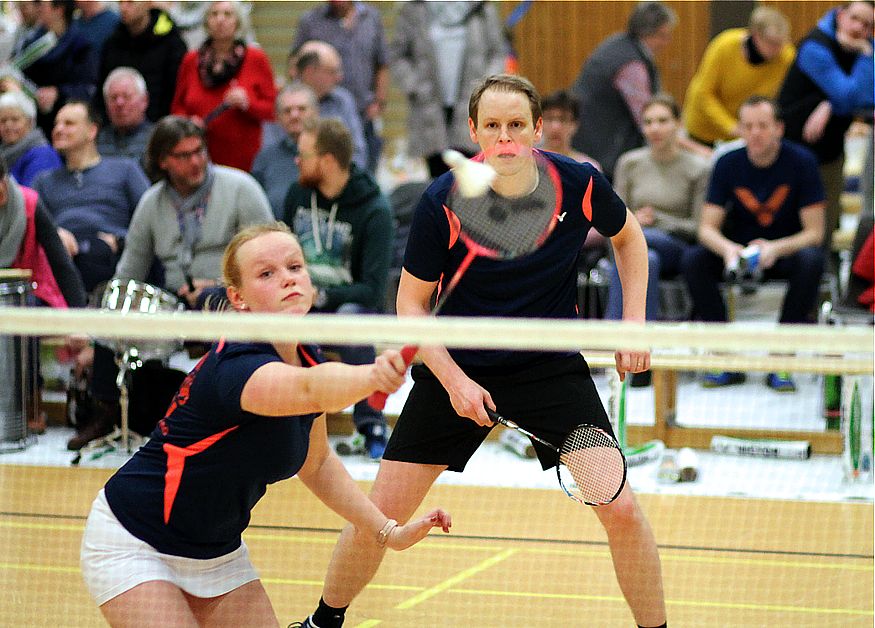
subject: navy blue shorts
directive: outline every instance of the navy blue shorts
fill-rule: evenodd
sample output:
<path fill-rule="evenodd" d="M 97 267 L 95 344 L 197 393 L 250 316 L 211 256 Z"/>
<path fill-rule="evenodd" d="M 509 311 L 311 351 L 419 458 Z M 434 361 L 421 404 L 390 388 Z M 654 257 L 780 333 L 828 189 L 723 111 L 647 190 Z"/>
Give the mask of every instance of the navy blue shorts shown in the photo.
<path fill-rule="evenodd" d="M 582 355 L 563 357 L 510 374 L 472 378 L 490 393 L 499 413 L 541 438 L 558 446 L 575 427 L 585 423 L 597 426 L 613 435 L 613 431 L 591 376 L 589 368 Z M 383 457 L 387 460 L 447 466 L 449 470 L 461 472 L 470 458 L 493 428 L 480 426 L 468 418 L 459 417 L 452 408 L 446 390 L 425 365 L 416 365 L 412 371 L 414 384 L 391 436 Z M 533 443 L 543 469 L 557 465 L 557 453 L 538 443 Z"/>

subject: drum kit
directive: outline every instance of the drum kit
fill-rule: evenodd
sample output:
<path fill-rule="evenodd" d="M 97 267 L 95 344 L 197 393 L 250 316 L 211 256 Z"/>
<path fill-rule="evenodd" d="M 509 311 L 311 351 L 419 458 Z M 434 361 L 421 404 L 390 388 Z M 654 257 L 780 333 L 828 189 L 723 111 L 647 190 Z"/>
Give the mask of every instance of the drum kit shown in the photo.
<path fill-rule="evenodd" d="M 116 438 L 120 438 L 120 445 L 127 453 L 131 453 L 136 436 L 130 433 L 128 412 L 130 379 L 133 372 L 142 367 L 147 360 L 166 360 L 174 353 L 182 349 L 182 341 L 173 339 L 162 340 L 127 338 L 104 339 L 96 338 L 96 342 L 112 350 L 119 371 L 116 381 L 120 394 L 121 417 L 120 434 L 112 434 L 105 439 L 105 444 L 111 444 Z M 133 280 L 113 279 L 105 285 L 99 303 L 101 311 L 113 315 L 125 315 L 131 313 L 140 313 L 151 314 L 163 312 L 177 312 L 184 309 L 184 304 L 174 295 L 160 288 L 144 282 Z"/>

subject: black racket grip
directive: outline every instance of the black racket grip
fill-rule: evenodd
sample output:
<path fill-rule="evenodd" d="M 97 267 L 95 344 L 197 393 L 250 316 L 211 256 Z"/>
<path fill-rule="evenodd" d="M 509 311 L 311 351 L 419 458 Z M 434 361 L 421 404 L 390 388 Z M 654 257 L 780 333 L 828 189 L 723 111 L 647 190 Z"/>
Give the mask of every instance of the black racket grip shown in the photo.
<path fill-rule="evenodd" d="M 378 391 L 371 394 L 368 398 L 368 402 L 371 407 L 376 410 L 383 410 L 388 396 L 385 392 Z M 412 362 L 419 348 L 417 345 L 409 345 L 402 348 L 400 353 L 406 365 L 409 366 Z"/>
<path fill-rule="evenodd" d="M 505 418 L 497 412 L 485 406 L 485 410 L 490 419 L 495 423 L 503 425 L 512 429 L 516 429 L 519 427 L 516 423 Z"/>

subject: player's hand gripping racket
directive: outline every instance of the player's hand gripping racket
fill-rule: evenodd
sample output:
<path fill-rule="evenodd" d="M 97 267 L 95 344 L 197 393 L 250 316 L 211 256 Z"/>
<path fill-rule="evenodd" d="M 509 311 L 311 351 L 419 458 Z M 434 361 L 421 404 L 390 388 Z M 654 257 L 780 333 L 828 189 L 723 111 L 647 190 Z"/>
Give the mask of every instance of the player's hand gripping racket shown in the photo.
<path fill-rule="evenodd" d="M 456 180 L 449 193 L 444 208 L 451 226 L 451 232 L 458 232 L 459 238 L 467 248 L 467 253 L 446 287 L 441 285 L 439 298 L 432 312 L 433 317 L 439 312 L 476 257 L 500 260 L 511 260 L 533 252 L 545 242 L 555 227 L 562 204 L 562 189 L 558 173 L 552 163 L 538 151 L 532 151 L 533 165 L 537 175 L 537 183 L 531 192 L 521 197 L 504 197 L 493 191 L 489 185 L 496 172 L 480 157 L 470 160 L 455 151 L 446 151 L 443 158 L 452 169 Z M 369 404 L 376 409 L 384 409 L 387 394 L 378 391 L 369 397 Z M 400 352 L 408 366 L 418 351 L 419 346 L 405 346 Z"/>
<path fill-rule="evenodd" d="M 559 484 L 568 496 L 581 503 L 592 506 L 606 505 L 614 501 L 619 495 L 625 483 L 626 477 L 626 463 L 625 458 L 616 440 L 608 433 L 596 426 L 585 424 L 578 425 L 565 439 L 559 448 L 538 437 L 487 407 L 487 413 L 492 421 L 518 431 L 526 436 L 559 453 L 559 463 L 556 468 Z"/>

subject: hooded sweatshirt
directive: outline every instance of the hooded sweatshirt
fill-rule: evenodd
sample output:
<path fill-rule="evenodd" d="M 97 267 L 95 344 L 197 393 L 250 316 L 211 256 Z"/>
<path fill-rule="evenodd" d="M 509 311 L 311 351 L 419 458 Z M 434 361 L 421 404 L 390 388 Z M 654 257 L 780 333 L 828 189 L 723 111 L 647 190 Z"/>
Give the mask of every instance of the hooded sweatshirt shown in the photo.
<path fill-rule="evenodd" d="M 322 310 L 333 311 L 345 303 L 357 303 L 371 310 L 380 311 L 384 303 L 387 278 L 393 249 L 394 225 L 389 202 L 370 175 L 352 164 L 348 183 L 336 198 L 325 198 L 317 189 L 293 183 L 286 197 L 284 220 L 296 234 L 301 244 L 314 285 L 324 290 L 327 298 Z"/>

